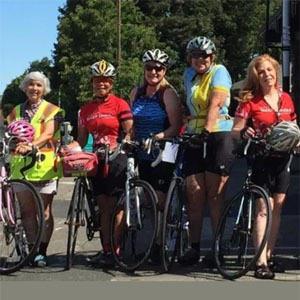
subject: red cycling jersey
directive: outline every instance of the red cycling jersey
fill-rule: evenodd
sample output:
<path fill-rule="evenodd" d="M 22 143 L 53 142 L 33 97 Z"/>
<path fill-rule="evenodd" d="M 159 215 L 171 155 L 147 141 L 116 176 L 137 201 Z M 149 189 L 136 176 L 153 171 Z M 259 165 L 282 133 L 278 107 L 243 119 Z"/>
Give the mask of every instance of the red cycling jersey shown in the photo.
<path fill-rule="evenodd" d="M 235 117 L 248 120 L 250 117 L 253 123 L 253 127 L 257 134 L 262 136 L 267 132 L 268 128 L 279 121 L 292 121 L 296 119 L 296 115 L 293 102 L 289 94 L 282 92 L 280 98 L 280 100 L 278 112 L 274 111 L 268 103 L 264 99 L 262 94 L 256 96 L 250 101 L 246 103 L 240 103 L 235 113 Z"/>
<path fill-rule="evenodd" d="M 123 99 L 119 98 L 112 94 L 110 94 L 105 101 L 99 102 L 95 98 L 89 103 L 85 104 L 79 111 L 79 126 L 86 128 L 88 132 L 92 133 L 94 140 L 94 144 L 98 146 L 101 145 L 109 144 L 112 149 L 116 144 L 116 138 L 118 137 L 121 125 L 122 122 L 132 119 L 132 114 L 128 103 Z"/>

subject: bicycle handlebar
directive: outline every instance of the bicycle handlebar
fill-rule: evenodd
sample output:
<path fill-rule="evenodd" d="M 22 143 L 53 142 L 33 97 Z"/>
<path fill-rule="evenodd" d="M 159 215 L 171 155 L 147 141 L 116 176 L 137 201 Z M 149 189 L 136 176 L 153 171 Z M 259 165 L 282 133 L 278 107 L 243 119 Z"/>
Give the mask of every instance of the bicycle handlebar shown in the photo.
<path fill-rule="evenodd" d="M 115 159 L 122 151 L 126 151 L 127 152 L 133 149 L 140 148 L 144 148 L 145 146 L 145 142 L 143 141 L 131 141 L 123 139 L 120 142 L 120 139 L 117 139 L 117 145 L 115 149 L 109 156 L 109 161 L 111 161 Z"/>
<path fill-rule="evenodd" d="M 185 134 L 181 136 L 179 136 L 166 138 L 162 138 L 158 139 L 159 138 L 152 137 L 150 142 L 148 142 L 149 146 L 148 150 L 148 154 L 150 154 L 153 149 L 151 148 L 154 148 L 159 149 L 159 153 L 155 161 L 152 162 L 151 165 L 153 167 L 157 166 L 162 160 L 162 156 L 165 144 L 167 142 L 178 144 L 188 144 L 190 143 L 190 139 L 197 136 L 197 134 Z M 204 140 L 200 141 L 203 145 L 203 158 L 205 158 L 207 153 L 207 142 Z"/>

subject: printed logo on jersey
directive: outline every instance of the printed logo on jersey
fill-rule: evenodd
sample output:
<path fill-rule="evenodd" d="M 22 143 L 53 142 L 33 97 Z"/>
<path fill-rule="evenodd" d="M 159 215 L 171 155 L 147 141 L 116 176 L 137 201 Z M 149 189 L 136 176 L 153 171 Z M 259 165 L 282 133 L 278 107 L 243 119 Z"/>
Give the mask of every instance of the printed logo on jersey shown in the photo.
<path fill-rule="evenodd" d="M 86 121 L 95 120 L 93 119 L 102 118 L 108 119 L 110 118 L 114 118 L 114 116 L 110 114 L 100 113 L 94 113 L 96 114 L 92 114 L 87 117 Z"/>

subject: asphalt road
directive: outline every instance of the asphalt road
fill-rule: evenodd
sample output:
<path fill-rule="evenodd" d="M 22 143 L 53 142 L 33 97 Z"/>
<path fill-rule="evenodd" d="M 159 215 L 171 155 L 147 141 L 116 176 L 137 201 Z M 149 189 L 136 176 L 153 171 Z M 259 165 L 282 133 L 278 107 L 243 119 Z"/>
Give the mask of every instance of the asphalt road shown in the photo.
<path fill-rule="evenodd" d="M 204 281 L 217 282 L 226 281 L 214 270 L 207 270 L 202 267 L 201 262 L 195 266 L 183 268 L 176 264 L 171 274 L 162 274 L 162 268 L 149 265 L 144 266 L 133 274 L 126 274 L 115 268 L 109 269 L 94 268 L 87 264 L 85 259 L 87 255 L 94 254 L 100 249 L 100 244 L 99 237 L 95 237 L 92 241 L 87 241 L 84 227 L 80 229 L 74 265 L 70 270 L 64 271 L 67 233 L 67 227 L 64 223 L 73 187 L 73 178 L 65 178 L 60 181 L 58 196 L 56 196 L 53 207 L 55 219 L 55 229 L 48 252 L 50 266 L 43 269 L 25 267 L 20 271 L 8 276 L 1 276 L 0 281 L 56 281 L 63 282 L 70 281 L 74 282 L 85 281 L 93 282 L 97 281 L 106 282 L 110 281 L 129 282 L 141 281 L 146 282 L 175 282 L 193 282 Z M 299 230 L 300 225 L 299 218 L 299 159 L 295 159 L 291 169 L 292 178 L 291 185 L 286 203 L 283 210 L 281 227 L 275 252 L 278 258 L 286 266 L 286 272 L 282 274 L 276 274 L 275 281 L 285 282 L 300 281 Z M 239 160 L 235 162 L 231 180 L 229 184 L 227 196 L 234 194 L 240 187 L 245 175 L 245 161 Z M 202 241 L 202 256 L 207 252 L 211 244 L 211 232 L 209 219 L 206 211 L 205 216 Z M 257 281 L 253 276 L 253 272 L 249 272 L 247 275 L 237 280 L 242 282 Z"/>

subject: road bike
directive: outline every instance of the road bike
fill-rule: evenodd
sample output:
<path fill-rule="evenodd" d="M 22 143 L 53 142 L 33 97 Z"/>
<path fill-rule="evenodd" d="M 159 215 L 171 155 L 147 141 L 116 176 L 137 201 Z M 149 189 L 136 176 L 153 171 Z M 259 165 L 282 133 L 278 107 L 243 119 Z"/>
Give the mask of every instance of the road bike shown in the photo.
<path fill-rule="evenodd" d="M 171 269 L 175 259 L 181 257 L 190 248 L 189 233 L 189 224 L 186 211 L 185 190 L 183 168 L 183 159 L 185 150 L 190 141 L 191 137 L 196 135 L 187 134 L 173 138 L 167 138 L 156 140 L 153 144 L 158 146 L 160 152 L 158 156 L 162 159 L 162 150 L 165 146 L 166 141 L 172 145 L 176 145 L 174 150 L 175 154 L 173 176 L 167 193 L 163 216 L 161 254 L 164 271 L 169 272 Z M 205 150 L 206 148 L 206 144 L 205 141 L 202 145 Z M 204 150 L 203 155 L 206 155 Z"/>
<path fill-rule="evenodd" d="M 40 244 L 43 232 L 44 224 L 44 208 L 42 199 L 32 184 L 24 179 L 10 179 L 9 172 L 9 163 L 10 153 L 14 148 L 15 142 L 19 140 L 16 136 L 10 136 L 6 132 L 4 137 L 0 137 L 0 274 L 9 274 L 19 270 L 33 259 Z M 23 157 L 24 167 L 20 171 L 25 179 L 24 172 L 34 166 L 37 156 L 37 152 L 33 151 Z M 27 164 L 28 159 L 31 160 L 29 164 Z"/>
<path fill-rule="evenodd" d="M 91 180 L 88 176 L 88 172 L 78 172 L 74 171 L 74 176 L 76 176 L 75 183 L 70 204 L 68 210 L 67 217 L 65 223 L 68 227 L 67 249 L 66 258 L 66 262 L 65 269 L 68 270 L 70 269 L 73 263 L 78 233 L 80 227 L 86 227 L 86 232 L 87 240 L 90 241 L 95 237 L 95 233 L 99 233 L 99 237 L 101 238 L 100 233 L 99 210 L 94 194 Z M 107 158 L 109 154 L 109 145 L 104 146 L 106 147 L 99 148 L 96 152 L 97 155 L 103 155 Z M 108 164 L 106 162 L 105 166 Z"/>
<path fill-rule="evenodd" d="M 268 194 L 262 187 L 258 186 L 251 182 L 252 168 L 252 161 L 258 155 L 268 155 L 265 140 L 249 139 L 244 148 L 243 155 L 247 157 L 249 164 L 246 178 L 241 190 L 231 199 L 227 203 L 226 207 L 220 220 L 216 232 L 214 242 L 214 256 L 217 268 L 221 275 L 227 279 L 236 279 L 246 274 L 254 265 L 264 249 L 270 233 L 272 219 L 271 206 Z M 266 224 L 264 231 L 261 234 L 261 245 L 255 246 L 253 242 L 253 229 L 255 225 L 255 219 L 257 211 L 259 207 L 263 207 L 265 216 Z"/>
<path fill-rule="evenodd" d="M 149 258 L 155 238 L 157 234 L 157 206 L 158 200 L 155 191 L 149 183 L 140 179 L 137 172 L 135 159 L 137 152 L 145 147 L 144 142 L 132 141 L 127 141 L 123 139 L 119 142 L 114 154 L 109 159 L 114 159 L 120 152 L 124 152 L 128 155 L 127 164 L 127 177 L 125 185 L 125 191 L 118 201 L 114 209 L 112 217 L 110 234 L 111 240 L 111 247 L 114 259 L 118 266 L 125 272 L 132 272 L 136 270 Z"/>

